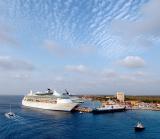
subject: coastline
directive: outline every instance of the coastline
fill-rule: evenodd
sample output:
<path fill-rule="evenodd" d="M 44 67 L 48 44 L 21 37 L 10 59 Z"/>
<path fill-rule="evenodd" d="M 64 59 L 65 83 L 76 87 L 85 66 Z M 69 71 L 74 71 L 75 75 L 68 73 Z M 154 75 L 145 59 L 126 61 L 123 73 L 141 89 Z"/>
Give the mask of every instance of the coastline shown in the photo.
<path fill-rule="evenodd" d="M 160 111 L 160 109 L 154 108 L 126 108 L 126 110 L 143 110 L 156 111 Z"/>

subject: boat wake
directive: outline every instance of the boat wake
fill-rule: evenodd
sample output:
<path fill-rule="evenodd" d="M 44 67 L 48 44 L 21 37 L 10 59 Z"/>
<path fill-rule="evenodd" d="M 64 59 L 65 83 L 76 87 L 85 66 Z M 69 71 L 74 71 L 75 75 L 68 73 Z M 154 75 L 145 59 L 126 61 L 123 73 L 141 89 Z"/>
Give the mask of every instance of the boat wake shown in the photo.
<path fill-rule="evenodd" d="M 15 115 L 15 118 L 14 116 L 13 120 L 18 121 L 24 121 L 26 120 L 22 117 L 18 115 Z"/>

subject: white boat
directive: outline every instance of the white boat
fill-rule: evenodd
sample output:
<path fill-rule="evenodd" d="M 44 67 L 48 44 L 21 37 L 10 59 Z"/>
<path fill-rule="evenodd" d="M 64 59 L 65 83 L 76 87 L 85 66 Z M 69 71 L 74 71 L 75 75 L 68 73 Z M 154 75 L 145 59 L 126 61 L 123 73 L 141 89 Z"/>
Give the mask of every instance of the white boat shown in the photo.
<path fill-rule="evenodd" d="M 117 112 L 122 112 L 126 110 L 126 107 L 125 106 L 121 106 L 116 104 L 112 105 L 106 105 L 102 107 L 100 107 L 93 109 L 93 111 L 92 112 L 96 114 L 100 113 L 104 113 Z"/>
<path fill-rule="evenodd" d="M 45 93 L 41 92 L 43 93 L 38 92 L 34 93 L 31 91 L 28 95 L 23 98 L 22 103 L 23 106 L 31 107 L 36 108 L 51 110 L 64 111 L 70 111 L 74 109 L 72 108 L 74 108 L 80 104 L 81 103 L 74 102 L 69 95 L 64 95 L 59 93 L 54 90 L 52 95 L 47 93 L 47 92 Z"/>
<path fill-rule="evenodd" d="M 10 112 L 6 113 L 5 114 L 6 117 L 10 119 L 15 117 L 15 115 L 12 111 L 11 113 L 11 104 L 10 107 Z"/>
<path fill-rule="evenodd" d="M 143 123 L 138 122 L 136 126 L 134 127 L 135 129 L 135 131 L 141 131 L 145 129 L 145 127 L 141 124 Z"/>

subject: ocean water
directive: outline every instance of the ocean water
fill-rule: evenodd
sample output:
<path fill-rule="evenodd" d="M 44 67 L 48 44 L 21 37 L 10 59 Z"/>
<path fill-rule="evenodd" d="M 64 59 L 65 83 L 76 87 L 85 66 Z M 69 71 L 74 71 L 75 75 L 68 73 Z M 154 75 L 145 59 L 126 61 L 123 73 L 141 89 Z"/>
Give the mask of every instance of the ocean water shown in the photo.
<path fill-rule="evenodd" d="M 22 96 L 0 96 L 0 139 L 121 139 L 160 139 L 160 112 L 156 111 L 130 111 L 118 113 L 102 114 L 98 115 L 94 115 L 91 113 L 75 113 L 65 112 L 51 111 L 35 109 L 25 108 L 21 106 L 21 102 Z M 143 132 L 136 133 L 133 128 L 138 120 L 142 121 L 146 128 Z M 9 111 L 9 104 L 13 105 L 12 106 L 12 111 L 15 112 L 16 116 L 14 119 L 7 119 L 4 115 L 4 113 Z"/>

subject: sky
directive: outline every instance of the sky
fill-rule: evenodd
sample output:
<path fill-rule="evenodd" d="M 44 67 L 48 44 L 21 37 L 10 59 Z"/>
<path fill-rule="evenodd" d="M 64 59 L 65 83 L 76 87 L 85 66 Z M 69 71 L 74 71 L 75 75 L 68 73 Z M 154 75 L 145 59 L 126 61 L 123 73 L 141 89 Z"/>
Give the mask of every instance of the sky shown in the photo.
<path fill-rule="evenodd" d="M 160 16 L 159 12 L 160 2 L 159 0 L 76 0 L 1 0 L 0 3 L 0 90 L 0 94 L 10 94 L 25 95 L 29 90 L 38 91 L 42 91 L 51 88 L 63 93 L 66 88 L 71 94 L 114 94 L 118 91 L 122 91 L 129 95 L 160 95 L 160 37 Z"/>

